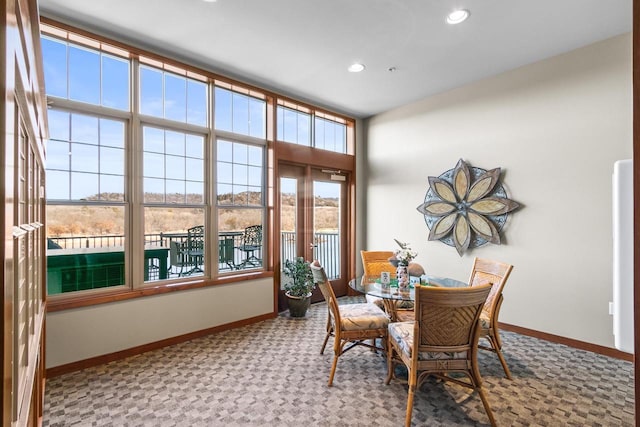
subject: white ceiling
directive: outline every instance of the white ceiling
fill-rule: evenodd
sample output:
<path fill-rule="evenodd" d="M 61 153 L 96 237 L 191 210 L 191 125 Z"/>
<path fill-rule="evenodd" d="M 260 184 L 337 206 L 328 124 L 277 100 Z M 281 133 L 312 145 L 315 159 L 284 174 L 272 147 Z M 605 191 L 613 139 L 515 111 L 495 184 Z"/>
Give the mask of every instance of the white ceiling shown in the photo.
<path fill-rule="evenodd" d="M 39 0 L 42 15 L 77 25 L 187 62 L 248 83 L 359 118 L 367 117 L 413 101 L 617 35 L 632 31 L 632 0 L 218 0 L 214 2 L 193 0 Z M 458 25 L 446 25 L 445 14 L 457 8 L 467 8 L 472 14 L 467 21 Z M 354 61 L 365 63 L 367 69 L 360 73 L 348 73 L 346 68 Z"/>

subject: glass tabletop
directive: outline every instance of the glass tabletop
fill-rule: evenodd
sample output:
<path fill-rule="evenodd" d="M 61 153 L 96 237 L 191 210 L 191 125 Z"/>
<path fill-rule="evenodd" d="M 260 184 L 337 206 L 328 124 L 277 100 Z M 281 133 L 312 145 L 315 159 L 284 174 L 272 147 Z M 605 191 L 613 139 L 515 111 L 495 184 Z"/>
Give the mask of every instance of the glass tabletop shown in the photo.
<path fill-rule="evenodd" d="M 363 276 L 349 281 L 349 287 L 360 293 L 386 299 L 405 301 L 411 301 L 415 300 L 415 285 L 420 283 L 424 286 L 457 287 L 468 287 L 467 283 L 455 279 L 428 275 L 424 275 L 419 278 L 413 278 L 408 290 L 400 290 L 394 281 L 387 287 L 382 284 L 379 276 Z"/>

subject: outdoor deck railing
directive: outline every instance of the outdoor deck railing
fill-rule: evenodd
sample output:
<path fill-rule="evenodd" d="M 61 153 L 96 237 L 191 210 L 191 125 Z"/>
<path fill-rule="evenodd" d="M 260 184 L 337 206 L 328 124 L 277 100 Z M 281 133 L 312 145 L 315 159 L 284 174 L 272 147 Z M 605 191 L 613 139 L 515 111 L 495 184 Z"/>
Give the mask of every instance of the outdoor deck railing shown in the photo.
<path fill-rule="evenodd" d="M 340 246 L 338 233 L 322 232 L 314 234 L 314 259 L 318 259 L 325 269 L 327 276 L 331 279 L 339 277 L 340 269 Z M 58 237 L 49 237 L 49 244 L 64 249 L 94 248 L 107 247 L 124 247 L 125 235 L 110 235 L 105 236 Z M 187 232 L 184 233 L 154 233 L 145 235 L 145 246 L 157 246 L 170 247 L 171 241 L 183 244 L 187 238 Z M 282 259 L 291 259 L 295 257 L 296 249 L 296 234 L 292 232 L 281 232 L 281 241 Z M 242 231 L 235 232 L 221 232 L 219 236 L 219 243 L 226 239 L 233 239 L 233 247 L 239 247 L 242 242 Z M 241 265 L 244 255 L 240 250 L 234 250 L 232 265 L 237 266 Z M 230 270 L 233 268 L 225 263 L 219 263 L 220 271 Z M 257 251 L 257 256 L 261 259 L 261 251 Z"/>

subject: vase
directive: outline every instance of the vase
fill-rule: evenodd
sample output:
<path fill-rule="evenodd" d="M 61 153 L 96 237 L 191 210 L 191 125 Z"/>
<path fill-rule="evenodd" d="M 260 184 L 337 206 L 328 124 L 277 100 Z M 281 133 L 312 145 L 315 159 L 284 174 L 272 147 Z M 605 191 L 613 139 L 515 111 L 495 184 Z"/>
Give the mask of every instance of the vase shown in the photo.
<path fill-rule="evenodd" d="M 409 275 L 408 268 L 408 264 L 399 262 L 396 271 L 396 275 L 398 282 L 398 286 L 399 290 L 403 291 L 408 289 L 410 280 Z"/>

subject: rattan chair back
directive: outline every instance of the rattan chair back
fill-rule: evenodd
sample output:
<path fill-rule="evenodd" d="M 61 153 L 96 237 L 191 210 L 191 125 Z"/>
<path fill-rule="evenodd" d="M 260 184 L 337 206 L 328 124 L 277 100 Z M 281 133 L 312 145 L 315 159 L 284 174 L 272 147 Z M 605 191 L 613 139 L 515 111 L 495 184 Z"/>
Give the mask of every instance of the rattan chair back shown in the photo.
<path fill-rule="evenodd" d="M 389 258 L 395 254 L 391 251 L 369 251 L 361 250 L 361 255 L 364 273 L 367 276 L 379 276 L 383 272 L 390 272 L 392 277 L 395 277 L 396 268 L 390 263 Z"/>
<path fill-rule="evenodd" d="M 496 311 L 503 289 L 512 270 L 513 266 L 502 262 L 479 258 L 475 258 L 473 267 L 469 281 L 469 286 L 475 286 L 488 283 L 492 283 L 492 288 L 484 306 L 483 310 L 487 316 L 492 317 Z"/>
<path fill-rule="evenodd" d="M 492 288 L 483 308 L 481 323 L 481 336 L 487 339 L 490 345 L 486 346 L 480 345 L 479 348 L 495 352 L 499 359 L 507 378 L 511 380 L 511 374 L 502 351 L 502 344 L 499 332 L 498 320 L 500 309 L 504 300 L 503 293 L 504 288 L 514 266 L 502 262 L 479 258 L 475 258 L 473 267 L 469 283 L 472 288 L 481 284 L 492 283 Z"/>
<path fill-rule="evenodd" d="M 330 316 L 334 323 L 340 324 L 340 311 L 338 305 L 337 299 L 330 282 L 323 267 L 320 266 L 319 262 L 315 261 L 311 266 L 311 268 L 314 282 L 320 290 L 327 304 Z"/>
<path fill-rule="evenodd" d="M 463 288 L 455 288 L 416 286 L 415 312 L 416 320 L 414 326 L 415 332 L 414 353 L 427 352 L 457 352 L 470 351 L 476 338 L 478 321 L 482 309 L 492 286 L 488 284 L 475 287 Z"/>

